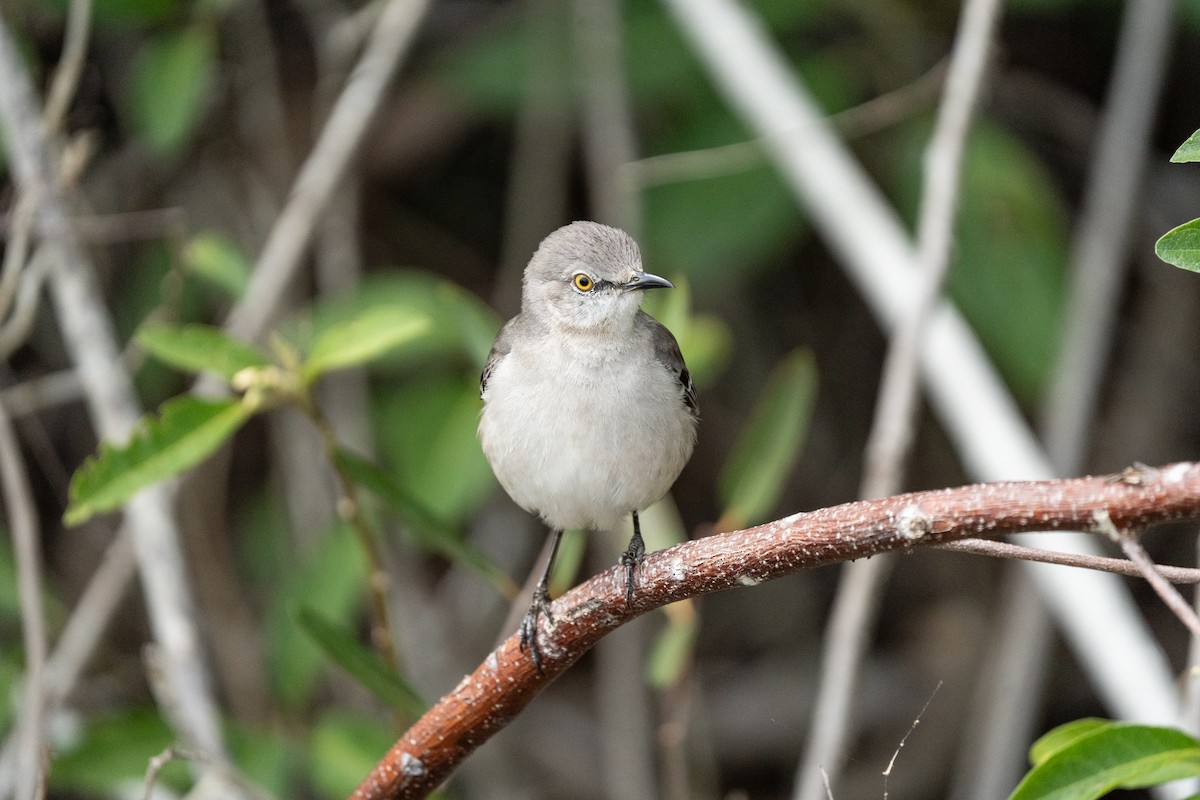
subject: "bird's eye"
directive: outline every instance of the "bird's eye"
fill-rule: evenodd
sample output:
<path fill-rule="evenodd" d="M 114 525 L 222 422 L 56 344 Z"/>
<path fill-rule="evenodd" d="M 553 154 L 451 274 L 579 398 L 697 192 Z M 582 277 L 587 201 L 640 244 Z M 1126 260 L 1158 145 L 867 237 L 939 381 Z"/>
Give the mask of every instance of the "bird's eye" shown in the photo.
<path fill-rule="evenodd" d="M 591 291 L 595 286 L 595 282 L 591 277 L 584 273 L 579 273 L 573 277 L 573 284 L 576 289 L 585 292 Z"/>

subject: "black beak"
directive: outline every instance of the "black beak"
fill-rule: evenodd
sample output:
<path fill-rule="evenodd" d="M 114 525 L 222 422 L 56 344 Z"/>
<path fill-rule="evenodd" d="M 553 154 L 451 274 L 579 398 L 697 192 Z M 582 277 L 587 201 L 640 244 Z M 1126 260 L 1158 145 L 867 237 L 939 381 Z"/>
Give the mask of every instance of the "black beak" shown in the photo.
<path fill-rule="evenodd" d="M 637 271 L 631 280 L 621 285 L 626 291 L 645 290 L 657 288 L 674 288 L 674 284 L 662 277 L 641 271 Z"/>

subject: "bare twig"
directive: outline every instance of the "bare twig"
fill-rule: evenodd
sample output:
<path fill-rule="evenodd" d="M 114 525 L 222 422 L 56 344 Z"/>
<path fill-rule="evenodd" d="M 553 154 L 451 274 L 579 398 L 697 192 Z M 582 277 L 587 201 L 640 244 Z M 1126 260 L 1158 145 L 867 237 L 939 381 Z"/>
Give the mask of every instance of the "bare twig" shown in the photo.
<path fill-rule="evenodd" d="M 809 218 L 885 327 L 893 327 L 914 296 L 914 250 L 901 222 L 878 188 L 836 138 L 819 109 L 763 26 L 743 5 L 727 0 L 664 0 L 733 109 L 757 135 L 764 135 L 768 156 L 807 211 Z M 1042 565 L 1026 565 L 1098 691 L 1116 714 L 1171 724 L 1178 714 L 1171 669 L 1123 586 L 1112 577 L 1089 571 L 1061 571 Z M 929 335 L 921 351 L 922 372 L 932 405 L 968 471 L 978 478 L 1047 477 L 1053 474 L 1050 464 L 1009 393 L 961 316 L 948 304 L 942 304 L 930 321 Z M 1087 542 L 1052 536 L 1045 543 L 1055 550 L 1097 549 Z M 802 133 L 786 138 L 769 135 L 791 129 Z"/>
<path fill-rule="evenodd" d="M 225 325 L 227 331 L 240 338 L 256 339 L 273 323 L 285 290 L 300 263 L 320 216 L 363 137 L 381 102 L 385 92 L 429 4 L 429 0 L 388 0 L 373 31 L 367 47 L 333 109 L 317 143 L 298 174 L 287 205 L 277 219 L 257 263 L 243 300 L 230 314 Z"/>
<path fill-rule="evenodd" d="M 182 229 L 186 216 L 184 209 L 177 207 L 168 207 L 102 214 L 85 214 L 74 216 L 72 224 L 81 240 L 93 244 L 107 244 L 162 237 L 165 230 Z M 21 230 L 19 222 L 15 218 L 4 220 L 0 225 L 0 238 L 15 240 Z"/>
<path fill-rule="evenodd" d="M 52 78 L 43 115 L 45 127 L 52 132 L 60 130 L 64 118 L 76 91 L 85 60 L 90 31 L 93 4 L 92 0 L 70 0 L 61 58 Z"/>
<path fill-rule="evenodd" d="M 1145 574 L 1138 566 L 1125 559 L 1070 553 L 1062 553 L 1000 541 L 977 539 L 966 539 L 939 545 L 936 549 L 1002 558 L 1067 566 L 1106 572 L 1132 577 L 1141 577 Z M 1200 584 L 1200 568 L 1193 568 L 1156 564 L 1155 571 L 1172 584 L 1189 585 Z"/>
<path fill-rule="evenodd" d="M 0 327 L 0 360 L 6 361 L 25 341 L 32 328 L 40 302 L 41 292 L 52 265 L 44 248 L 38 248 L 20 274 L 20 281 L 10 315 Z"/>
<path fill-rule="evenodd" d="M 983 82 L 1000 5 L 997 0 L 971 0 L 965 4 L 948 71 L 944 97 L 927 151 L 915 257 L 919 284 L 916 296 L 901 318 L 887 352 L 872 427 L 867 441 L 864 475 L 860 496 L 867 499 L 894 494 L 901 486 L 915 425 L 918 395 L 918 358 L 931 316 L 936 307 L 949 265 L 966 139 Z M 811 729 L 798 771 L 794 796 L 799 800 L 818 800 L 823 792 L 821 768 L 836 781 L 843 760 L 851 721 L 851 704 L 881 595 L 895 557 L 888 555 L 845 566 L 825 635 L 820 680 Z"/>
<path fill-rule="evenodd" d="M 10 415 L 15 419 L 34 414 L 47 408 L 80 400 L 84 394 L 77 373 L 72 368 L 40 376 L 4 389 L 0 391 L 0 405 L 4 405 Z"/>
<path fill-rule="evenodd" d="M 19 279 L 28 257 L 31 230 L 35 206 L 29 195 L 19 195 L 5 223 L 13 229 L 13 235 L 5 248 L 2 271 L 0 275 L 0 321 L 8 316 L 19 284 Z"/>
<path fill-rule="evenodd" d="M 17 775 L 16 800 L 37 800 L 43 778 L 43 733 L 45 722 L 45 706 L 42 682 L 47 646 L 47 633 L 42 599 L 40 529 L 37 515 L 17 438 L 5 410 L 0 406 L 0 474 L 9 527 L 12 533 L 16 561 L 26 667 L 23 691 L 22 712 L 17 726 L 22 738 L 16 765 Z"/>
<path fill-rule="evenodd" d="M 1130 560 L 1167 606 L 1191 632 L 1194 637 L 1200 638 L 1200 618 L 1178 591 L 1159 571 L 1156 565 L 1142 546 L 1134 530 L 1124 526 L 1118 528 L 1105 511 L 1098 511 L 1096 515 L 1096 525 L 1098 530 L 1117 542 Z"/>
<path fill-rule="evenodd" d="M 746 530 L 689 541 L 649 555 L 639 571 L 639 593 L 627 606 L 621 568 L 610 569 L 568 592 L 553 604 L 552 624 L 544 619 L 539 633 L 544 673 L 539 673 L 513 633 L 404 735 L 352 795 L 358 800 L 424 797 L 442 782 L 465 757 L 515 717 L 544 688 L 603 637 L 637 616 L 665 604 L 725 589 L 752 586 L 799 571 L 886 552 L 912 549 L 970 537 L 1007 535 L 1018 531 L 1093 530 L 1099 513 L 1106 513 L 1117 527 L 1141 527 L 1200 514 L 1200 463 L 1182 463 L 1147 472 L 1143 482 L 1132 484 L 1101 477 L 976 485 L 853 503 L 795 515 Z"/>

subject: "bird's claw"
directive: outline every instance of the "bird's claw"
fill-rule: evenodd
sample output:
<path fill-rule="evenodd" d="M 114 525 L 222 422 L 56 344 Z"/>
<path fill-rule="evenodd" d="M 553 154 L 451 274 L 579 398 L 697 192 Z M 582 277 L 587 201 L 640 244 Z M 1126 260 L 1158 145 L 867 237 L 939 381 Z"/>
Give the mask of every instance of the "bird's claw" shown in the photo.
<path fill-rule="evenodd" d="M 538 674 L 544 675 L 541 651 L 537 641 L 538 627 L 538 617 L 543 614 L 553 624 L 553 618 L 547 588 L 539 585 L 535 590 L 531 604 L 529 609 L 523 618 L 520 628 L 519 648 L 523 652 L 528 649 Z"/>

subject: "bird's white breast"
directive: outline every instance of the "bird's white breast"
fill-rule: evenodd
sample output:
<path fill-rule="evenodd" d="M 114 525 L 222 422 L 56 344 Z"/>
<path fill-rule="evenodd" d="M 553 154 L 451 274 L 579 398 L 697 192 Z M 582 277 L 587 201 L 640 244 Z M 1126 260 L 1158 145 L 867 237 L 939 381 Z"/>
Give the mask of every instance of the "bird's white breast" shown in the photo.
<path fill-rule="evenodd" d="M 680 383 L 667 368 L 648 356 L 648 342 L 632 338 L 623 347 L 606 340 L 603 347 L 595 347 L 595 335 L 563 334 L 538 338 L 536 347 L 514 347 L 490 373 L 479 430 L 484 452 L 503 487 L 520 506 L 539 515 L 553 528 L 613 528 L 630 511 L 642 510 L 666 494 L 694 449 L 696 418 L 684 407 Z"/>

